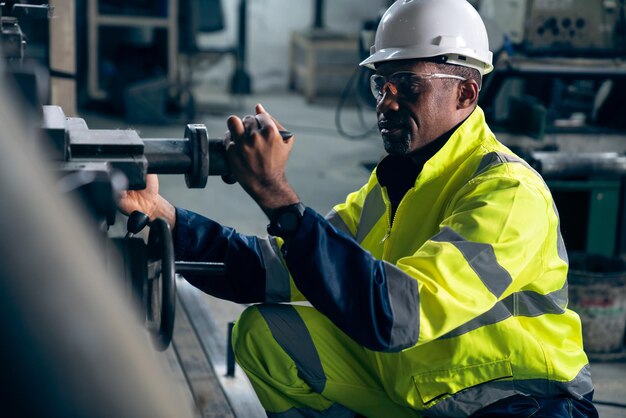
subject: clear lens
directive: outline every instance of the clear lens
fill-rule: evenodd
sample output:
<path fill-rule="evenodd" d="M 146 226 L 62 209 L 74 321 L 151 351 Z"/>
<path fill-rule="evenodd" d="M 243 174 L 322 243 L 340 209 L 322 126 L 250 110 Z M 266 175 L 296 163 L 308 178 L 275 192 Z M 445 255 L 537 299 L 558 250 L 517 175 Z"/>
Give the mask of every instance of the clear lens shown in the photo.
<path fill-rule="evenodd" d="M 411 97 L 416 95 L 420 89 L 420 83 L 426 79 L 456 79 L 464 81 L 465 78 L 457 75 L 437 73 L 425 73 L 421 74 L 405 71 L 392 74 L 388 77 L 377 74 L 370 76 L 370 86 L 373 96 L 378 100 L 382 97 L 385 88 L 390 88 L 394 94 L 398 94 L 402 97 L 406 98 Z M 388 87 L 385 86 L 389 83 Z"/>
<path fill-rule="evenodd" d="M 384 85 L 386 84 L 386 78 L 381 75 L 375 74 L 370 77 L 370 85 L 371 91 L 373 95 L 376 99 L 382 98 Z"/>
<path fill-rule="evenodd" d="M 388 77 L 376 74 L 371 76 L 370 81 L 370 85 L 373 96 L 378 100 L 382 97 L 385 89 L 388 88 L 395 94 L 399 93 L 402 97 L 406 96 L 410 88 L 411 82 L 414 77 L 421 78 L 414 73 L 406 72 L 397 72 Z"/>

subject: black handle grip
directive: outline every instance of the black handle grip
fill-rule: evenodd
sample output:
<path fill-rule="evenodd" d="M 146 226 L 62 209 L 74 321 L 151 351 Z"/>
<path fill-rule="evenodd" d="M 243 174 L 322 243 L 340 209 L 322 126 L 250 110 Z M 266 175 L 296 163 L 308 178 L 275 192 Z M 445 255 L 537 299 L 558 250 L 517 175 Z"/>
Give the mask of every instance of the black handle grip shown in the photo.
<path fill-rule="evenodd" d="M 175 267 L 176 273 L 184 276 L 186 274 L 199 274 L 207 276 L 221 276 L 225 275 L 226 271 L 226 267 L 224 263 L 214 262 L 197 262 L 179 261 L 175 261 Z"/>

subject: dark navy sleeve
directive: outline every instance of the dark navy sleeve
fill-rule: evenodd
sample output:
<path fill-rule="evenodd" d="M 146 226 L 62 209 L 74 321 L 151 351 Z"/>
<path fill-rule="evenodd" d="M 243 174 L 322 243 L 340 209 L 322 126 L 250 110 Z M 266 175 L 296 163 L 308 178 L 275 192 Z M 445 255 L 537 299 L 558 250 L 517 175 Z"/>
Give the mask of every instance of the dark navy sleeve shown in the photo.
<path fill-rule="evenodd" d="M 207 293 L 220 298 L 240 303 L 248 303 L 263 302 L 265 298 L 265 286 L 266 276 L 258 238 L 237 233 L 234 229 L 223 226 L 216 222 L 193 212 L 180 208 L 176 208 L 176 224 L 173 234 L 174 247 L 176 260 L 199 262 L 203 261 L 222 262 L 226 263 L 226 275 L 222 277 L 210 277 L 199 275 L 185 275 L 185 279 L 196 287 Z"/>
<path fill-rule="evenodd" d="M 337 230 L 322 217 L 307 207 L 299 228 L 287 244 L 285 258 L 289 270 L 297 287 L 313 306 L 328 317 L 343 331 L 357 342 L 370 349 L 380 351 L 393 350 L 392 341 L 393 314 L 389 298 L 384 263 L 374 257 L 349 236 Z"/>

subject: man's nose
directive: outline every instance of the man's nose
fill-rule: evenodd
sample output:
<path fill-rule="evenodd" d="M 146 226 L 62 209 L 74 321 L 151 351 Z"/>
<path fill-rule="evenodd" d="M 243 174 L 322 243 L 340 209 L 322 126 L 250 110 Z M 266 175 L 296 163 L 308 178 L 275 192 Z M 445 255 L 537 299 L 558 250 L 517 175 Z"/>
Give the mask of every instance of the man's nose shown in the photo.
<path fill-rule="evenodd" d="M 395 111 L 399 110 L 399 105 L 397 99 L 397 94 L 395 94 L 395 89 L 388 88 L 387 87 L 383 89 L 383 94 L 377 103 L 376 107 L 377 113 L 384 113 L 390 110 Z"/>

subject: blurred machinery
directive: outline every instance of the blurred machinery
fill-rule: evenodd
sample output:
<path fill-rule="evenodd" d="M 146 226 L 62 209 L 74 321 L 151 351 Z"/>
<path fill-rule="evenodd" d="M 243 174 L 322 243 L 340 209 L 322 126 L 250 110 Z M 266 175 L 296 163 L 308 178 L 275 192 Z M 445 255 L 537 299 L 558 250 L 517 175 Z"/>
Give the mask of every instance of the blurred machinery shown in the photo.
<path fill-rule="evenodd" d="M 619 0 L 480 0 L 480 14 L 495 22 L 504 30 L 512 43 L 520 45 L 527 55 L 547 55 L 596 56 L 623 55 L 626 38 L 626 19 L 624 2 Z"/>
<path fill-rule="evenodd" d="M 66 117 L 61 106 L 43 105 L 50 97 L 37 94 L 38 89 L 48 87 L 48 71 L 41 66 L 31 71 L 25 59 L 27 34 L 16 11 L 22 6 L 6 8 L 14 15 L 2 15 L 5 61 L 0 67 L 0 118 L 6 128 L 0 143 L 3 174 L 0 182 L 3 235 L 0 246 L 7 259 L 0 269 L 3 317 L 7 339 L 3 367 L 12 378 L 3 392 L 2 416 L 73 416 L 77 417 L 136 416 L 214 416 L 215 410 L 232 417 L 235 409 L 240 416 L 258 416 L 260 406 L 247 381 L 234 379 L 234 357 L 226 344 L 214 340 L 217 330 L 208 324 L 209 312 L 203 300 L 185 283 L 178 293 L 175 275 L 198 274 L 208 277 L 224 275 L 224 263 L 175 261 L 170 226 L 162 219 L 151 220 L 138 211 L 129 215 L 125 237 L 115 230 L 118 197 L 123 191 L 146 188 L 147 174 L 184 174 L 188 187 L 205 187 L 209 175 L 222 175 L 226 182 L 230 179 L 223 139 L 210 139 L 204 125 L 187 125 L 183 138 L 141 139 L 135 130 L 90 130 L 82 118 Z M 211 360 L 216 358 L 225 364 L 230 386 L 238 388 L 239 403 L 233 407 L 222 387 Z M 24 88 L 14 89 L 16 74 L 29 71 L 44 77 L 29 77 Z M 159 358 L 146 347 L 143 334 L 149 334 L 155 351 L 165 351 Z M 51 8 L 32 8 L 45 11 L 42 18 L 51 18 Z M 164 365 L 172 375 L 161 374 Z M 179 321 L 174 333 L 175 316 Z"/>
<path fill-rule="evenodd" d="M 109 176 L 102 177 L 99 170 L 88 171 L 76 164 L 72 173 L 64 159 L 64 146 L 55 152 L 45 132 L 35 128 L 44 120 L 44 126 L 54 127 L 48 112 L 39 106 L 50 98 L 40 93 L 48 88 L 48 49 L 39 50 L 26 28 L 32 25 L 46 28 L 52 9 L 47 6 L 13 3 L 2 3 L 2 52 L 5 59 L 0 68 L 0 118 L 4 127 L 0 144 L 0 191 L 3 197 L 0 207 L 3 234 L 0 240 L 3 261 L 0 271 L 4 336 L 2 368 L 7 377 L 1 398 L 3 416 L 62 416 L 85 417 L 132 416 L 194 417 L 191 406 L 166 377 L 162 365 L 152 356 L 130 308 L 131 303 L 120 291 L 124 274 L 118 274 L 116 281 L 109 280 L 118 272 L 118 265 L 112 262 L 108 273 L 105 268 L 109 241 L 102 232 L 107 227 L 101 216 L 115 207 L 114 195 L 125 183 L 123 175 L 108 171 Z M 127 237 L 122 242 L 145 253 L 133 257 L 132 265 L 122 264 L 131 277 L 128 284 L 146 304 L 137 304 L 153 337 L 154 347 L 163 351 L 172 335 L 174 288 L 168 285 L 174 271 L 169 231 L 165 223 L 158 220 L 152 224 L 148 243 Z M 83 209 L 75 200 L 78 191 L 88 204 Z M 34 66 L 30 59 L 37 55 L 44 58 Z M 58 165 L 54 171 L 49 160 L 56 158 Z M 109 165 L 101 161 L 83 165 Z"/>
<path fill-rule="evenodd" d="M 123 190 L 145 189 L 147 174 L 184 174 L 188 186 L 194 188 L 205 187 L 209 175 L 228 176 L 229 172 L 222 139 L 209 139 L 205 125 L 187 125 L 184 138 L 167 138 L 141 139 L 135 130 L 90 130 L 82 118 L 66 118 L 59 106 L 43 106 L 43 133 L 52 142 L 60 190 L 78 196 L 85 206 L 99 231 L 105 235 L 109 226 L 115 223 L 117 208 L 117 199 Z M 122 269 L 116 271 L 125 281 L 142 313 L 146 326 L 152 333 L 155 346 L 158 350 L 166 350 L 172 338 L 176 297 L 175 274 L 201 272 L 207 276 L 224 274 L 225 265 L 218 263 L 205 263 L 175 262 L 171 234 L 168 225 L 161 219 L 149 222 L 147 216 L 135 212 L 128 218 L 128 235 L 124 238 L 107 239 L 108 247 L 116 251 L 110 255 L 121 262 Z M 150 225 L 147 243 L 141 238 L 133 236 Z"/>
<path fill-rule="evenodd" d="M 4 74 L 8 78 L 10 83 L 16 87 L 30 106 L 35 109 L 48 100 L 50 95 L 50 78 L 48 70 L 49 64 L 49 53 L 48 48 L 36 43 L 30 43 L 23 29 L 25 24 L 27 28 L 40 26 L 48 30 L 48 22 L 53 10 L 49 5 L 33 4 L 24 4 L 17 2 L 4 2 L 0 4 L 1 38 L 1 52 L 5 62 Z"/>
<path fill-rule="evenodd" d="M 561 1 L 549 0 L 533 0 L 529 9 L 528 24 L 524 41 L 526 53 L 545 53 L 550 54 L 557 50 L 562 54 L 607 56 L 621 54 L 625 46 L 626 26 L 624 2 L 620 0 L 604 0 L 600 1 L 578 0 Z"/>
<path fill-rule="evenodd" d="M 168 225 L 161 219 L 150 222 L 144 214 L 136 213 L 129 218 L 127 236 L 123 238 L 110 238 L 107 234 L 109 227 L 115 223 L 119 195 L 125 190 L 145 189 L 147 174 L 184 174 L 188 187 L 205 187 L 209 175 L 229 176 L 222 139 L 209 139 L 205 125 L 188 125 L 183 139 L 141 139 L 134 130 L 90 130 L 82 118 L 66 117 L 60 106 L 40 106 L 49 99 L 39 91 L 47 91 L 49 79 L 44 67 L 26 65 L 24 58 L 27 39 L 21 27 L 22 18 L 46 20 L 52 16 L 52 9 L 46 5 L 11 4 L 3 4 L 2 27 L 2 45 L 7 69 L 6 73 L 18 88 L 18 106 L 22 100 L 30 105 L 25 115 L 40 115 L 31 117 L 30 123 L 42 125 L 40 132 L 32 131 L 29 135 L 40 136 L 40 141 L 54 167 L 59 191 L 80 199 L 102 241 L 101 248 L 106 248 L 112 272 L 122 278 L 138 307 L 144 323 L 153 336 L 154 347 L 158 350 L 166 350 L 172 338 L 176 297 L 175 274 L 200 271 L 209 276 L 224 273 L 224 265 L 217 263 L 197 263 L 175 262 L 171 234 Z M 150 230 L 147 240 L 133 236 L 148 226 Z"/>
<path fill-rule="evenodd" d="M 153 417 L 189 417 L 196 416 L 178 389 L 165 375 L 163 367 L 151 352 L 150 346 L 120 289 L 119 280 L 106 272 L 101 251 L 84 214 L 68 195 L 59 195 L 42 150 L 34 146 L 33 137 L 23 118 L 23 109 L 4 80 L 0 80 L 0 117 L 3 127 L 0 137 L 0 223 L 3 233 L 0 239 L 0 248 L 3 258 L 0 268 L 0 311 L 4 340 L 0 364 L 6 378 L 0 398 L 2 402 L 1 415 L 20 417 Z"/>
<path fill-rule="evenodd" d="M 497 136 L 540 171 L 550 186 L 561 215 L 561 226 L 568 249 L 611 256 L 626 255 L 626 124 L 620 99 L 626 91 L 626 1 L 620 0 L 480 0 L 480 11 L 489 26 L 499 27 L 496 32 L 505 34 L 501 49 L 496 52 L 495 71 L 486 77 L 479 102 Z"/>
<path fill-rule="evenodd" d="M 87 25 L 85 29 L 89 41 L 85 47 L 87 58 L 87 101 L 108 107 L 135 123 L 177 123 L 193 119 L 196 111 L 196 104 L 192 89 L 194 71 L 198 61 L 225 56 L 233 56 L 234 68 L 229 89 L 231 95 L 249 94 L 251 90 L 251 81 L 246 69 L 246 16 L 247 0 L 240 0 L 237 25 L 238 35 L 234 44 L 223 46 L 205 46 L 198 43 L 197 36 L 202 33 L 213 33 L 221 31 L 226 27 L 221 0 L 174 0 L 150 1 L 88 0 L 87 5 Z"/>

